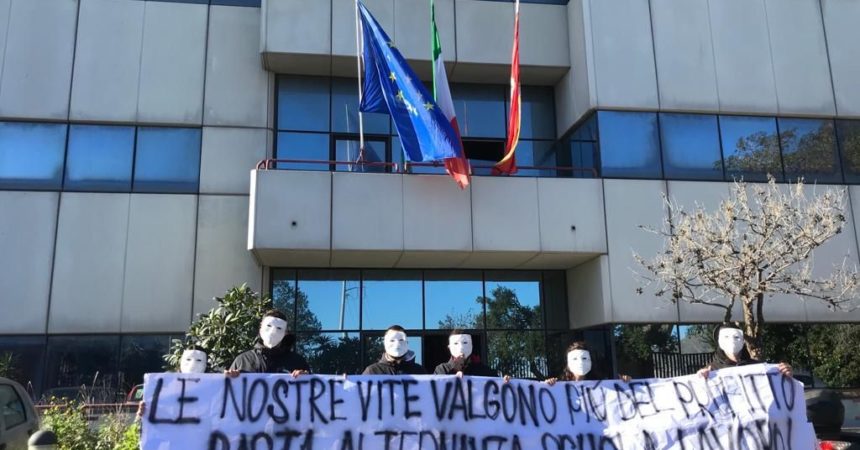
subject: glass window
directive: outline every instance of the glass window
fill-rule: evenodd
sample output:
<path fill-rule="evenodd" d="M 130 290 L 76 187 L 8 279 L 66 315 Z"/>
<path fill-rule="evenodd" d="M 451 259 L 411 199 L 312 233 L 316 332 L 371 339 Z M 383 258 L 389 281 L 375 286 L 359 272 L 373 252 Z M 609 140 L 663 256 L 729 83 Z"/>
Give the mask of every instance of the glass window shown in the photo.
<path fill-rule="evenodd" d="M 663 155 L 664 174 L 666 178 L 675 179 L 719 180 L 724 177 L 717 117 L 712 115 L 684 114 L 678 114 L 660 113 L 660 125 Z"/>
<path fill-rule="evenodd" d="M 189 193 L 197 192 L 200 168 L 201 130 L 188 128 L 139 127 L 137 137 L 137 147 L 134 172 L 134 192 L 156 192 Z"/>
<path fill-rule="evenodd" d="M 309 131 L 330 132 L 329 120 L 330 102 L 330 78 L 318 77 L 283 75 L 278 77 L 278 130 Z"/>
<path fill-rule="evenodd" d="M 375 140 L 365 139 L 365 147 L 363 156 L 360 151 L 360 143 L 358 139 L 338 139 L 335 141 L 336 161 L 344 162 L 349 161 L 355 162 L 362 161 L 366 163 L 386 163 L 386 153 L 387 142 L 382 140 Z M 342 171 L 372 173 L 382 173 L 386 172 L 388 167 L 382 164 L 378 165 L 355 165 L 337 164 L 336 171 Z"/>
<path fill-rule="evenodd" d="M 836 139 L 834 131 L 834 124 L 832 120 L 794 119 L 788 119 L 780 118 L 778 120 L 783 162 L 787 181 L 794 181 L 799 177 L 804 177 L 807 183 L 841 182 L 842 178 L 836 146 Z"/>
<path fill-rule="evenodd" d="M 506 88 L 501 86 L 470 84 L 455 84 L 451 86 L 456 116 L 461 135 L 465 137 L 506 138 L 506 106 L 505 102 Z"/>
<path fill-rule="evenodd" d="M 556 166 L 556 156 L 553 151 L 554 147 L 552 141 L 520 141 L 515 151 L 516 162 L 518 166 L 533 166 L 552 167 Z M 549 169 L 518 169 L 516 176 L 547 177 L 554 176 L 555 170 Z"/>
<path fill-rule="evenodd" d="M 313 372 L 319 374 L 360 374 L 363 370 L 364 366 L 361 359 L 361 341 L 358 333 L 309 333 L 300 335 L 297 342 L 298 352 L 306 358 Z"/>
<path fill-rule="evenodd" d="M 850 120 L 836 120 L 836 126 L 845 180 L 850 183 L 856 183 L 860 182 L 860 121 Z"/>
<path fill-rule="evenodd" d="M 272 299 L 273 307 L 283 312 L 287 317 L 288 326 L 290 330 L 297 330 L 295 318 L 296 297 L 297 293 L 296 282 L 296 271 L 289 269 L 275 269 L 272 274 Z M 307 308 L 307 304 L 306 295 L 302 294 L 304 302 L 303 308 Z"/>
<path fill-rule="evenodd" d="M 546 356 L 543 332 L 504 331 L 506 332 L 487 332 L 488 352 L 487 364 L 501 373 L 516 378 L 545 380 L 551 374 Z"/>
<path fill-rule="evenodd" d="M 599 111 L 598 118 L 601 166 L 603 175 L 607 177 L 636 178 L 662 178 L 659 148 L 659 140 L 656 113 L 640 113 L 605 111 Z"/>
<path fill-rule="evenodd" d="M 63 169 L 67 125 L 7 122 L 0 122 L 0 189 L 58 190 L 61 188 Z"/>
<path fill-rule="evenodd" d="M 522 104 L 521 115 L 521 138 L 526 139 L 545 139 L 552 140 L 556 138 L 554 97 L 553 88 L 540 86 L 522 86 L 521 91 L 521 100 Z"/>
<path fill-rule="evenodd" d="M 5 424 L 5 430 L 10 430 L 20 425 L 25 423 L 27 419 L 26 414 L 22 400 L 15 389 L 10 384 L 0 384 L 0 413 Z"/>
<path fill-rule="evenodd" d="M 707 355 L 708 359 L 705 364 L 710 363 L 710 358 L 716 348 L 716 342 L 713 334 L 717 325 L 704 323 L 702 324 L 691 324 L 679 326 L 679 331 L 680 343 L 679 341 L 680 352 L 684 354 L 700 354 Z M 704 363 L 699 367 L 704 367 Z"/>
<path fill-rule="evenodd" d="M 173 335 L 143 335 L 139 336 L 123 336 L 121 340 L 121 350 L 119 371 L 121 392 L 129 392 L 135 385 L 143 383 L 144 374 L 163 371 L 166 364 L 162 357 L 169 352 L 172 339 L 181 339 L 183 336 Z"/>
<path fill-rule="evenodd" d="M 512 271 L 508 272 L 498 271 L 491 271 L 486 273 L 485 289 L 486 295 L 486 324 L 488 329 L 511 329 L 518 330 L 542 327 L 543 321 L 542 317 L 543 313 L 540 304 L 541 277 L 539 272 Z"/>
<path fill-rule="evenodd" d="M 422 305 L 422 284 L 420 271 L 398 271 L 370 270 L 363 273 L 362 329 L 386 330 L 389 326 L 396 324 L 408 330 L 421 329 L 423 324 Z"/>
<path fill-rule="evenodd" d="M 775 117 L 720 116 L 719 120 L 720 124 L 723 153 L 727 180 L 742 178 L 748 181 L 765 181 L 767 174 L 771 174 L 778 180 L 782 180 L 782 166 Z"/>
<path fill-rule="evenodd" d="M 0 361 L 6 365 L 6 376 L 24 386 L 33 397 L 37 399 L 42 390 L 42 383 L 44 375 L 44 359 L 46 339 L 41 336 L 6 336 L 0 338 Z"/>
<path fill-rule="evenodd" d="M 123 396 L 117 377 L 120 336 L 98 335 L 88 336 L 52 336 L 48 338 L 47 373 L 47 390 L 42 396 L 46 398 L 55 397 L 59 398 L 80 399 L 100 403 L 114 403 Z"/>
<path fill-rule="evenodd" d="M 278 132 L 278 137 L 276 155 L 277 159 L 296 160 L 311 160 L 327 162 L 331 160 L 330 153 L 330 142 L 328 134 L 308 133 Z M 331 167 L 326 163 L 311 163 L 287 162 L 278 164 L 278 168 L 298 170 L 328 171 Z"/>
<path fill-rule="evenodd" d="M 468 271 L 428 271 L 425 275 L 424 293 L 425 297 L 425 327 L 429 329 L 480 329 L 484 328 L 483 286 L 481 273 Z"/>
<path fill-rule="evenodd" d="M 299 303 L 308 305 L 302 307 L 299 313 L 299 323 L 297 327 L 299 331 L 336 330 L 357 330 L 359 326 L 360 280 L 358 271 L 344 270 L 300 270 L 298 274 L 298 296 L 306 301 Z"/>
<path fill-rule="evenodd" d="M 549 329 L 569 329 L 570 325 L 568 316 L 567 295 L 566 274 L 562 271 L 546 271 L 543 275 L 543 296 L 546 307 L 546 327 Z"/>
<path fill-rule="evenodd" d="M 364 333 L 364 363 L 362 369 L 367 366 L 380 360 L 384 352 L 383 334 L 377 333 Z M 408 349 L 415 353 L 415 362 L 418 364 L 423 364 L 423 346 L 422 337 L 407 331 L 407 335 Z"/>
<path fill-rule="evenodd" d="M 111 191 L 126 192 L 131 190 L 131 180 L 135 133 L 134 127 L 90 125 L 71 125 L 69 131 L 68 151 L 64 186 L 66 190 L 99 191 Z"/>
<path fill-rule="evenodd" d="M 615 325 L 612 330 L 612 336 L 616 353 L 617 366 L 616 373 L 638 378 L 671 377 L 690 374 L 696 371 L 689 372 L 687 366 L 680 360 L 676 356 L 679 347 L 678 336 L 678 327 L 673 324 L 645 324 L 643 325 Z"/>
<path fill-rule="evenodd" d="M 443 165 L 433 166 L 431 162 L 422 162 L 421 165 L 410 165 L 409 172 L 415 174 L 447 174 Z M 398 164 L 398 167 L 402 168 L 404 164 L 404 157 L 405 153 L 402 147 L 399 136 L 391 136 L 392 162 Z"/>
<path fill-rule="evenodd" d="M 333 78 L 332 83 L 331 120 L 333 132 L 359 133 L 357 79 L 341 78 Z M 390 118 L 389 114 L 371 113 L 364 113 L 362 119 L 365 134 L 378 134 L 387 135 L 391 132 L 390 125 Z"/>

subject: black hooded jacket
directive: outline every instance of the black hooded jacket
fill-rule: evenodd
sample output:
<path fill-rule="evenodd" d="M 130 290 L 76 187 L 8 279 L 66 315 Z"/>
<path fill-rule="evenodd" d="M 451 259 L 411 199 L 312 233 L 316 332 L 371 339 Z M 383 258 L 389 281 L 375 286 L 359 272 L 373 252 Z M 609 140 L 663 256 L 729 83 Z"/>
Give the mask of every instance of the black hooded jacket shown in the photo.
<path fill-rule="evenodd" d="M 727 357 L 726 353 L 721 349 L 718 348 L 715 352 L 712 360 L 710 364 L 712 370 L 717 370 L 725 368 L 742 366 L 761 363 L 759 361 L 751 358 L 746 348 L 743 348 L 737 357 L 737 361 L 733 361 Z"/>
<path fill-rule="evenodd" d="M 497 377 L 498 373 L 489 367 L 483 364 L 475 355 L 469 358 L 457 358 L 451 357 L 448 362 L 437 365 L 434 371 L 434 375 L 453 375 L 458 372 L 462 371 L 464 375 L 475 376 Z"/>
<path fill-rule="evenodd" d="M 230 370 L 238 370 L 242 372 L 257 373 L 290 373 L 295 370 L 305 370 L 310 372 L 310 368 L 307 362 L 303 357 L 292 350 L 295 338 L 288 335 L 284 339 L 279 345 L 271 349 L 264 346 L 259 342 L 255 344 L 254 348 L 242 353 L 235 359 L 230 367 Z"/>
<path fill-rule="evenodd" d="M 411 350 L 401 358 L 392 358 L 383 353 L 381 360 L 366 367 L 361 375 L 425 375 L 427 373 L 424 367 L 414 362 L 415 354 Z"/>

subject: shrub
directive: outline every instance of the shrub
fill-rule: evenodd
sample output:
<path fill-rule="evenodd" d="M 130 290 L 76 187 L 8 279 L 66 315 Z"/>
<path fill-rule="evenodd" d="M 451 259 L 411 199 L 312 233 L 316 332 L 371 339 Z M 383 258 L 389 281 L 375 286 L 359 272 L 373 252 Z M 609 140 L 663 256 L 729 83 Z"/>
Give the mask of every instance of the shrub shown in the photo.
<path fill-rule="evenodd" d="M 98 441 L 97 436 L 90 428 L 88 423 L 85 404 L 75 402 L 67 404 L 56 403 L 52 399 L 52 405 L 44 412 L 42 422 L 43 428 L 48 429 L 54 432 L 58 441 L 58 450 L 93 450 L 96 446 Z"/>

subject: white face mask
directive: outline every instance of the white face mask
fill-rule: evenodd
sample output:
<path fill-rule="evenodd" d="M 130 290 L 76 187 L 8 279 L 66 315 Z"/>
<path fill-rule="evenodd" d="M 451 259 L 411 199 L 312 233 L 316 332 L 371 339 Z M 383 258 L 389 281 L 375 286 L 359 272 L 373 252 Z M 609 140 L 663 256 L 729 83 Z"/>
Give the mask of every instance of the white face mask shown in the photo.
<path fill-rule="evenodd" d="M 728 355 L 736 356 L 740 354 L 743 348 L 744 344 L 743 331 L 735 328 L 724 328 L 719 330 L 718 337 L 718 342 L 719 348 Z"/>
<path fill-rule="evenodd" d="M 185 350 L 181 356 L 180 365 L 180 373 L 205 373 L 207 362 L 207 355 L 205 352 L 198 350 Z"/>
<path fill-rule="evenodd" d="M 451 354 L 454 358 L 467 358 L 472 354 L 473 348 L 471 335 L 466 334 L 449 335 L 449 343 L 448 347 Z"/>
<path fill-rule="evenodd" d="M 590 351 L 578 349 L 570 351 L 567 355 L 567 367 L 575 376 L 584 376 L 588 374 L 592 367 Z"/>
<path fill-rule="evenodd" d="M 276 317 L 267 316 L 262 319 L 259 334 L 262 340 L 263 345 L 268 348 L 274 348 L 282 341 L 286 334 L 287 330 L 287 325 L 286 321 Z"/>
<path fill-rule="evenodd" d="M 385 352 L 389 355 L 395 358 L 399 358 L 405 355 L 408 351 L 408 343 L 406 333 L 399 331 L 387 331 L 384 337 L 384 342 Z"/>

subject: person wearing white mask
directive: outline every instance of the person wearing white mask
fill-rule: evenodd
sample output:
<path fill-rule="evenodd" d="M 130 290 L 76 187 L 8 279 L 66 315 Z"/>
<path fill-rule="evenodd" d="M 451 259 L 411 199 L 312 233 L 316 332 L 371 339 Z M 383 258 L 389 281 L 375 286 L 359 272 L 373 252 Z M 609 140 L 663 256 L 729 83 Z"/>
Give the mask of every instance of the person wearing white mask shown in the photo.
<path fill-rule="evenodd" d="M 590 352 L 584 341 L 578 341 L 572 343 L 568 348 L 566 353 L 567 359 L 567 363 L 561 377 L 550 378 L 545 381 L 550 385 L 554 385 L 557 381 L 583 381 L 589 379 L 588 376 L 591 372 L 592 368 L 592 361 Z"/>
<path fill-rule="evenodd" d="M 498 372 L 483 364 L 478 356 L 473 353 L 473 343 L 472 336 L 463 332 L 462 330 L 456 329 L 450 333 L 448 348 L 451 355 L 449 361 L 437 365 L 434 371 L 434 375 L 461 375 L 494 377 L 498 376 Z"/>
<path fill-rule="evenodd" d="M 422 375 L 427 373 L 423 366 L 415 362 L 415 353 L 408 349 L 408 341 L 405 329 L 398 325 L 393 325 L 387 329 L 383 339 L 384 347 L 385 351 L 379 361 L 366 367 L 362 374 L 365 375 L 401 375 L 405 374 L 418 375 Z"/>
<path fill-rule="evenodd" d="M 761 363 L 760 361 L 753 359 L 750 355 L 745 346 L 744 333 L 739 323 L 723 323 L 715 329 L 714 336 L 717 343 L 718 347 L 714 354 L 712 361 L 709 365 L 699 370 L 698 374 L 707 378 L 711 371 L 729 367 L 734 367 Z M 780 363 L 778 367 L 781 373 L 788 377 L 792 377 L 792 370 L 791 366 L 785 363 Z"/>
<path fill-rule="evenodd" d="M 195 346 L 195 347 L 184 350 L 180 358 L 180 368 L 179 372 L 185 374 L 201 374 L 206 372 L 208 359 L 207 353 L 200 347 Z M 136 419 L 140 420 L 146 412 L 146 404 L 142 400 L 138 405 L 138 409 L 136 413 Z"/>
<path fill-rule="evenodd" d="M 225 373 L 232 378 L 243 372 L 256 373 L 289 373 L 295 377 L 310 373 L 310 368 L 305 358 L 294 352 L 295 336 L 289 332 L 285 314 L 278 310 L 270 310 L 264 314 L 260 326 L 258 340 L 254 348 L 239 355 Z"/>

